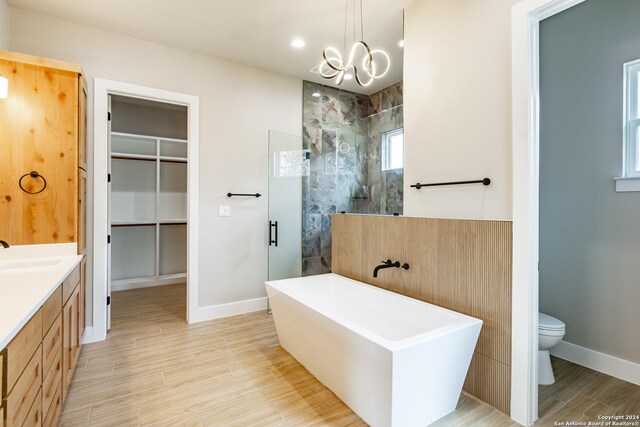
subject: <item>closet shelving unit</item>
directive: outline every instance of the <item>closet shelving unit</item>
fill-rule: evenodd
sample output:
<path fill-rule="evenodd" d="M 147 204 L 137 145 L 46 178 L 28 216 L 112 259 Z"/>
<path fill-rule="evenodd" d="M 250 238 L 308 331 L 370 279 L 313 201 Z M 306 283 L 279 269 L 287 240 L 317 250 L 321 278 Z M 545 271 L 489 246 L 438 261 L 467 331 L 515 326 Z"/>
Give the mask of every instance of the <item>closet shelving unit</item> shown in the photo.
<path fill-rule="evenodd" d="M 187 181 L 187 141 L 162 137 L 111 132 L 111 181 L 110 221 L 112 238 L 111 255 L 111 283 L 114 290 L 182 282 L 186 279 Z"/>

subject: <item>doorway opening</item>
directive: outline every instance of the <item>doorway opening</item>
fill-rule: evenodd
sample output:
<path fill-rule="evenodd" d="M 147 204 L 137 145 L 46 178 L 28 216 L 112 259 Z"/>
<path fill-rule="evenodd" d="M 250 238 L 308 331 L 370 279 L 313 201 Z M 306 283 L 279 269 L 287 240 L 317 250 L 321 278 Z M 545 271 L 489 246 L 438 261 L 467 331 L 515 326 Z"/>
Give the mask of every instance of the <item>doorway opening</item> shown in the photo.
<path fill-rule="evenodd" d="M 127 294 L 112 295 L 112 292 L 126 292 L 132 300 L 145 301 L 145 293 L 174 294 L 173 301 L 181 304 L 180 308 L 164 307 L 169 315 L 174 312 L 188 322 L 198 321 L 198 198 L 199 97 L 97 78 L 94 82 L 93 204 L 93 249 L 94 253 L 93 286 L 93 331 L 87 342 L 105 340 L 110 326 L 111 307 L 119 303 L 124 307 Z"/>
<path fill-rule="evenodd" d="M 186 320 L 187 240 L 187 204 L 188 132 L 188 112 L 186 106 L 119 95 L 109 95 L 109 189 L 108 202 L 110 237 L 108 264 L 108 328 L 127 329 L 142 316 Z"/>

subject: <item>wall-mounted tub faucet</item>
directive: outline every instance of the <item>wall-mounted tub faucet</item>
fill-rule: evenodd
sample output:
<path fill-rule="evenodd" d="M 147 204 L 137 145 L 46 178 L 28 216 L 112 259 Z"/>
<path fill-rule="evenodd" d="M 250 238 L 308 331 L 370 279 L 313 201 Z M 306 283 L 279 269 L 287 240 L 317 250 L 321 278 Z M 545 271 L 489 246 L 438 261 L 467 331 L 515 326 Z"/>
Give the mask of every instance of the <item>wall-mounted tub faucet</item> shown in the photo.
<path fill-rule="evenodd" d="M 4 240 L 0 240 L 0 246 L 1 244 L 4 249 L 9 248 L 9 244 L 5 241 Z"/>
<path fill-rule="evenodd" d="M 405 263 L 401 265 L 399 261 L 392 262 L 389 258 L 387 261 L 380 261 L 384 264 L 379 265 L 375 267 L 373 273 L 373 277 L 376 278 L 378 277 L 378 271 L 382 269 L 391 268 L 402 268 L 406 270 L 410 269 L 409 268 L 409 264 Z"/>

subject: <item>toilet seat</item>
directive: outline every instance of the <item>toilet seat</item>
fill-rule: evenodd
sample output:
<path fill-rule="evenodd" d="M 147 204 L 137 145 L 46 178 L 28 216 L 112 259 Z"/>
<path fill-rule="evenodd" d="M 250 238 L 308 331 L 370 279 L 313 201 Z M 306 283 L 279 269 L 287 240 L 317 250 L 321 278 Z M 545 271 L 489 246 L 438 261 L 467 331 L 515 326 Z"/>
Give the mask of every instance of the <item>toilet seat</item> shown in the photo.
<path fill-rule="evenodd" d="M 565 323 L 558 319 L 543 313 L 539 313 L 539 318 L 538 327 L 539 333 L 547 335 L 551 335 L 564 334 L 565 330 Z"/>

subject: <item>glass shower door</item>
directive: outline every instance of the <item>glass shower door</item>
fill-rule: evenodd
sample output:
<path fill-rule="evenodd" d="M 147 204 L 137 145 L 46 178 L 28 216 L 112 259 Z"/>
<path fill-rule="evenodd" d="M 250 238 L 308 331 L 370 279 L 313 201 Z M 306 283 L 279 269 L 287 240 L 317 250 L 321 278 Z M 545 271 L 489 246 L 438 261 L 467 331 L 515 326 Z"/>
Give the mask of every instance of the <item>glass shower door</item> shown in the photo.
<path fill-rule="evenodd" d="M 302 276 L 302 179 L 308 172 L 308 160 L 303 149 L 301 137 L 274 131 L 269 131 L 269 225 L 268 280 L 276 280 Z"/>

